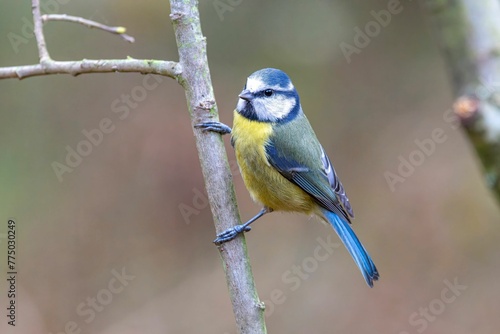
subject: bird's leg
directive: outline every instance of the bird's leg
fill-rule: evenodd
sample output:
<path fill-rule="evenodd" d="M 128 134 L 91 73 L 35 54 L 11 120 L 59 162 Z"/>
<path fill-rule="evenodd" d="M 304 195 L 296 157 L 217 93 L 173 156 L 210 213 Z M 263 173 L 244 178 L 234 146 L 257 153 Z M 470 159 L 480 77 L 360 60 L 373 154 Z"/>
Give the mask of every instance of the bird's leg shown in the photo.
<path fill-rule="evenodd" d="M 220 133 L 221 135 L 228 134 L 232 131 L 230 127 L 220 122 L 214 121 L 211 121 L 207 122 L 199 123 L 193 126 L 196 128 L 200 128 L 203 131 L 210 131 Z"/>
<path fill-rule="evenodd" d="M 244 224 L 234 226 L 217 235 L 217 237 L 214 241 L 215 245 L 219 245 L 235 238 L 239 233 L 251 231 L 251 227 L 249 225 L 264 215 L 273 211 L 273 209 L 268 208 L 264 207 L 260 212 Z"/>

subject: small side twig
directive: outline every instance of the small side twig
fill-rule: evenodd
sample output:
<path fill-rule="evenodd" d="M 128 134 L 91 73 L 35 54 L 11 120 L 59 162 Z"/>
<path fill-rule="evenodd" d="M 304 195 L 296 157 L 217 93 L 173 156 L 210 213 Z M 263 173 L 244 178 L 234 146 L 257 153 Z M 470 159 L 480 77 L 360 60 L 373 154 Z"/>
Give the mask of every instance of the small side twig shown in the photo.
<path fill-rule="evenodd" d="M 46 45 L 45 38 L 43 32 L 43 23 L 41 18 L 40 5 L 40 0 L 32 0 L 32 11 L 34 23 L 34 33 L 37 44 L 39 54 L 40 64 L 44 64 L 46 62 L 51 60 Z"/>
<path fill-rule="evenodd" d="M 129 35 L 125 34 L 127 28 L 119 26 L 115 27 L 109 26 L 90 20 L 79 17 L 63 14 L 48 14 L 40 16 L 43 23 L 50 21 L 62 21 L 78 23 L 83 25 L 89 28 L 94 28 L 118 35 L 131 44 L 135 42 L 135 38 Z"/>
<path fill-rule="evenodd" d="M 69 74 L 75 76 L 86 73 L 134 72 L 145 74 L 156 74 L 171 77 L 180 82 L 182 71 L 182 67 L 179 62 L 128 58 L 126 59 L 113 59 L 91 60 L 85 59 L 78 61 L 56 61 L 51 59 L 46 44 L 43 31 L 43 23 L 49 21 L 65 21 L 79 23 L 92 28 L 96 28 L 119 35 L 126 40 L 130 42 L 134 42 L 134 38 L 125 34 L 125 27 L 111 27 L 89 20 L 74 16 L 54 14 L 41 15 L 40 8 L 40 0 L 32 0 L 32 10 L 34 25 L 34 33 L 37 45 L 39 57 L 39 64 L 5 67 L 0 67 L 0 80 L 12 78 L 22 79 L 35 76 L 58 74 Z"/>

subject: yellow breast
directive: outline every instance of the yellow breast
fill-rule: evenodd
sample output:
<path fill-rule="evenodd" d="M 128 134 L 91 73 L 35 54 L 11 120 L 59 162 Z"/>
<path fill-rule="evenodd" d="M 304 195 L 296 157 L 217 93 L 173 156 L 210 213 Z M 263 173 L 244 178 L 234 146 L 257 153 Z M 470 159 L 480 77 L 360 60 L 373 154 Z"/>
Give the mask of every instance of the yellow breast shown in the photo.
<path fill-rule="evenodd" d="M 313 210 L 314 202 L 309 195 L 297 186 L 286 179 L 269 164 L 265 150 L 265 146 L 273 132 L 272 124 L 263 122 L 252 121 L 242 116 L 235 111 L 232 133 L 237 161 L 245 184 L 253 199 L 270 208 L 277 211 L 292 211 L 303 212 L 309 215 Z"/>

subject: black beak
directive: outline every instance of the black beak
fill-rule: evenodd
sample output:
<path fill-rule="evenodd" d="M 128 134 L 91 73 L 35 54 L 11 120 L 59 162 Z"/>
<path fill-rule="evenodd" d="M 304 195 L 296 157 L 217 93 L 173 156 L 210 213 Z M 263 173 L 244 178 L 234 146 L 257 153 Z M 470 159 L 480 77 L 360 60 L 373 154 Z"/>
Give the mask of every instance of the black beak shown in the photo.
<path fill-rule="evenodd" d="M 239 95 L 239 99 L 240 98 L 249 102 L 253 99 L 254 95 L 251 92 L 247 90 L 243 90 Z"/>

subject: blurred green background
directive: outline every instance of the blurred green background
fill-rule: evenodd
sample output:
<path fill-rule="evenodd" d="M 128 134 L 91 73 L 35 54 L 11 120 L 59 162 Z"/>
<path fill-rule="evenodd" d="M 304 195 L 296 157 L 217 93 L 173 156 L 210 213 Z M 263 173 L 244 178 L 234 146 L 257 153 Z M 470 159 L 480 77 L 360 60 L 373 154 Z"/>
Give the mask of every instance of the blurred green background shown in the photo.
<path fill-rule="evenodd" d="M 315 249 L 328 239 L 339 242 L 333 230 L 305 216 L 274 213 L 260 220 L 246 237 L 260 299 L 266 301 L 268 333 L 497 333 L 500 325 L 498 277 L 500 273 L 499 207 L 483 183 L 479 162 L 462 132 L 444 120 L 452 104 L 446 69 L 416 1 L 401 1 L 402 10 L 347 62 L 340 48 L 342 42 L 354 45 L 355 30 L 375 21 L 371 12 L 386 9 L 389 1 L 209 1 L 200 2 L 203 32 L 207 38 L 209 63 L 221 120 L 230 125 L 237 97 L 249 73 L 264 67 L 276 67 L 288 72 L 300 94 L 302 105 L 341 178 L 357 215 L 353 227 L 378 266 L 382 279 L 370 290 L 343 245 L 319 260 Z M 215 234 L 210 211 L 203 197 L 205 193 L 183 90 L 175 81 L 165 77 L 157 87 L 146 91 L 140 74 L 96 74 L 73 77 L 66 75 L 0 81 L 0 238 L 0 266 L 5 270 L 7 218 L 14 217 L 18 226 L 18 326 L 6 326 L 7 282 L 0 280 L 1 333 L 198 333 L 236 333 L 234 320 L 219 256 L 212 242 Z M 47 11 L 81 16 L 112 25 L 124 25 L 137 42 L 131 45 L 110 34 L 69 23 L 51 22 L 45 25 L 47 44 L 54 60 L 67 60 L 132 57 L 178 60 L 167 1 L 55 1 L 45 2 Z M 29 0 L 0 2 L 0 67 L 36 63 L 38 58 L 34 38 L 22 33 L 31 17 Z M 68 144 L 74 150 L 85 137 L 81 131 L 96 129 L 103 118 L 109 118 L 114 126 L 71 173 L 64 173 L 60 183 L 51 164 L 65 162 Z M 447 137 L 391 190 L 384 173 L 397 173 L 400 159 L 418 155 L 415 141 L 427 140 L 438 127 Z M 261 208 L 252 202 L 236 169 L 232 168 L 242 219 L 249 219 Z M 134 96 L 127 117 L 113 111 L 125 95 Z M 22 37 L 22 44 L 11 44 L 12 33 Z M 226 136 L 229 159 L 234 166 L 234 154 Z M 192 208 L 193 215 L 182 217 L 181 208 Z M 231 9 L 218 11 L 221 2 Z"/>

